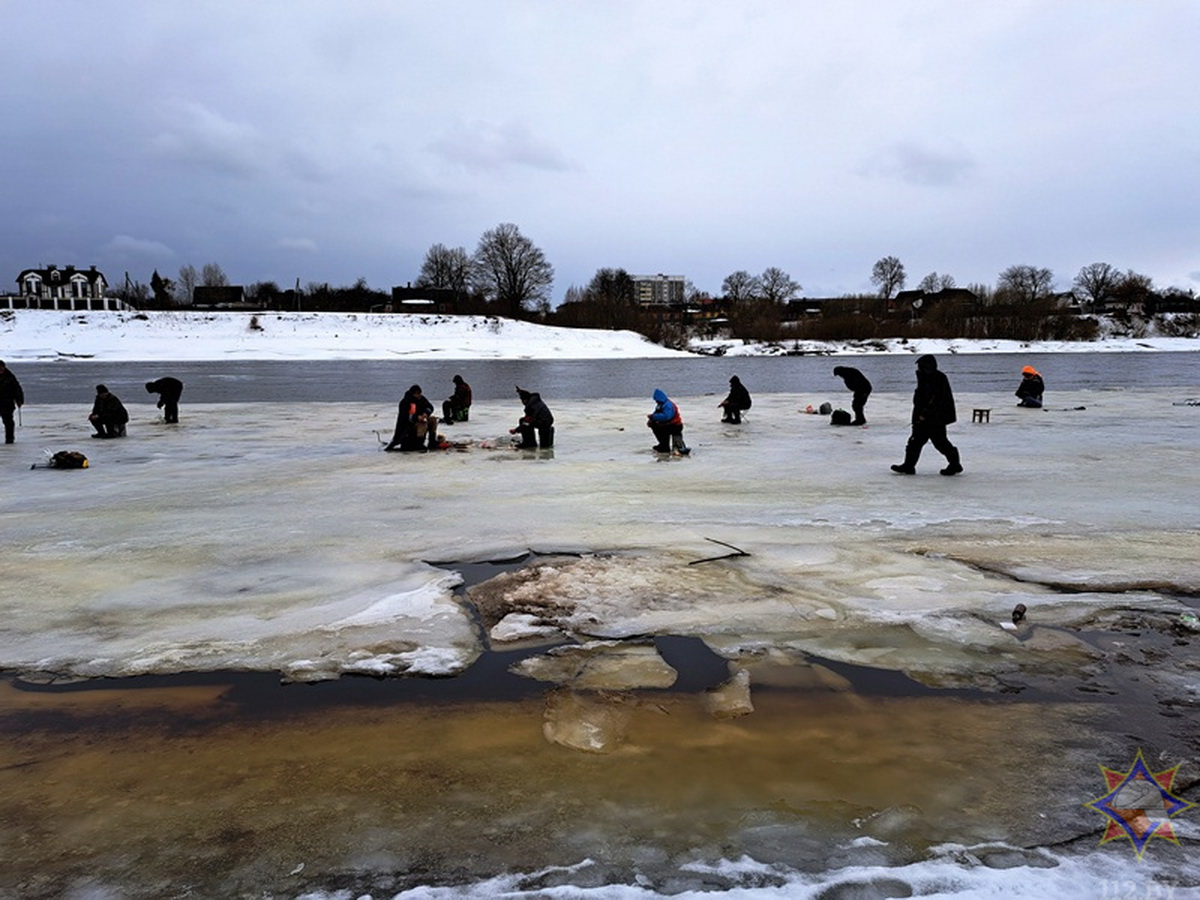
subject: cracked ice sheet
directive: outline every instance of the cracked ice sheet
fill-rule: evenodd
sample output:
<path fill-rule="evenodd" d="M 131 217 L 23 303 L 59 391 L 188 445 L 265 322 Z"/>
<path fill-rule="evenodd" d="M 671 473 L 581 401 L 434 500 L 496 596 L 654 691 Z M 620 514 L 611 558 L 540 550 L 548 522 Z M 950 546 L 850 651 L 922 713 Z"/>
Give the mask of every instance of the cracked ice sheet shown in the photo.
<path fill-rule="evenodd" d="M 345 671 L 451 673 L 468 665 L 481 648 L 476 627 L 450 594 L 456 577 L 425 563 L 498 559 L 533 551 L 587 553 L 543 578 L 506 612 L 528 603 L 566 628 L 599 637 L 658 632 L 699 634 L 730 655 L 777 646 L 853 661 L 925 672 L 1016 665 L 1039 653 L 1070 660 L 1085 649 L 1033 650 L 996 625 L 1021 601 L 1038 627 L 1069 623 L 1104 605 L 1169 602 L 1154 592 L 1106 596 L 1104 589 L 1143 581 L 1159 560 L 1160 588 L 1186 593 L 1197 548 L 1192 498 L 1200 494 L 1197 442 L 1200 410 L 1171 408 L 1174 391 L 1056 394 L 1054 411 L 1000 409 L 995 397 L 959 395 L 963 419 L 972 406 L 994 406 L 990 425 L 959 424 L 950 430 L 968 470 L 961 478 L 938 478 L 941 459 L 928 448 L 915 478 L 891 474 L 908 432 L 909 395 L 878 392 L 870 398 L 870 428 L 831 428 L 824 417 L 799 414 L 801 398 L 755 392 L 755 409 L 741 428 L 720 426 L 714 397 L 680 396 L 693 457 L 667 460 L 650 453 L 645 403 L 623 399 L 553 403 L 559 435 L 555 451 L 532 453 L 482 447 L 502 445 L 519 410 L 507 404 L 477 404 L 468 423 L 444 429 L 446 436 L 473 444 L 465 453 L 382 454 L 373 431 L 390 432 L 395 411 L 372 404 L 189 405 L 178 428 L 161 425 L 151 405 L 131 403 L 130 438 L 82 442 L 81 408 L 26 406 L 18 441 L 0 454 L 0 505 L 5 517 L 6 552 L 0 556 L 0 668 L 97 675 L 223 668 L 278 670 L 295 677 L 327 677 Z M 43 447 L 85 450 L 93 467 L 77 472 L 28 471 Z M 731 542 L 752 556 L 688 566 L 690 561 L 727 552 L 705 538 Z M 1090 593 L 1064 595 L 1004 575 L 1049 582 L 1067 580 Z"/>

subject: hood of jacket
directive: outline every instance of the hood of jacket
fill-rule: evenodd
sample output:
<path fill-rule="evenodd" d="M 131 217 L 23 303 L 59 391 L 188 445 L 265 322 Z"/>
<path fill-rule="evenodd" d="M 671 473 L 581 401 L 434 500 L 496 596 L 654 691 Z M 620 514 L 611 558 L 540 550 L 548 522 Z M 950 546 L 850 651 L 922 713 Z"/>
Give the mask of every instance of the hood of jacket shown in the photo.
<path fill-rule="evenodd" d="M 934 371 L 938 370 L 936 358 L 931 355 L 924 355 L 917 359 L 917 370 L 925 372 Z"/>
<path fill-rule="evenodd" d="M 668 398 L 667 394 L 660 389 L 655 389 L 652 395 L 653 398 L 656 403 L 664 403 Z"/>

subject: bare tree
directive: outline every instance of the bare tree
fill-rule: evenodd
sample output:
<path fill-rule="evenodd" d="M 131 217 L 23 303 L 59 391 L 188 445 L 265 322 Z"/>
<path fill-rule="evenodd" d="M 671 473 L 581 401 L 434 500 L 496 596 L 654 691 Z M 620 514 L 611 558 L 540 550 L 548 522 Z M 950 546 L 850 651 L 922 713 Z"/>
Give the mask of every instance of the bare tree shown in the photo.
<path fill-rule="evenodd" d="M 201 285 L 208 287 L 221 287 L 229 285 L 228 279 L 221 266 L 216 263 L 206 263 L 201 270 Z"/>
<path fill-rule="evenodd" d="M 461 247 L 450 249 L 439 243 L 432 246 L 427 252 L 416 284 L 421 287 L 447 289 L 462 293 L 467 293 L 470 260 L 465 249 Z"/>
<path fill-rule="evenodd" d="M 199 281 L 198 273 L 194 266 L 189 264 L 180 267 L 176 288 L 176 302 L 181 305 L 190 305 L 193 300 L 193 292 Z"/>
<path fill-rule="evenodd" d="M 795 281 L 784 271 L 776 267 L 769 267 L 759 276 L 760 294 L 763 300 L 773 304 L 785 304 L 796 296 L 802 288 L 800 284 Z"/>
<path fill-rule="evenodd" d="M 502 223 L 482 235 L 471 261 L 471 280 L 477 291 L 503 305 L 512 317 L 518 317 L 528 304 L 547 303 L 555 272 L 543 252 L 512 223 Z"/>
<path fill-rule="evenodd" d="M 950 274 L 940 274 L 935 271 L 928 274 L 924 277 L 918 285 L 918 289 L 926 293 L 936 293 L 943 290 L 953 289 L 956 285 L 955 279 Z"/>
<path fill-rule="evenodd" d="M 1054 278 L 1052 271 L 1047 268 L 1040 268 L 1029 265 L 1014 265 L 1004 270 L 1000 275 L 997 282 L 997 292 L 1007 295 L 1018 304 L 1027 305 L 1048 297 L 1052 290 Z"/>
<path fill-rule="evenodd" d="M 873 266 L 871 280 L 879 289 L 880 296 L 886 299 L 891 299 L 894 294 L 904 286 L 906 278 L 904 266 L 898 258 L 893 256 L 888 256 L 878 260 Z"/>
<path fill-rule="evenodd" d="M 740 305 L 759 298 L 761 294 L 762 286 L 760 280 L 744 270 L 738 270 L 727 276 L 722 283 L 722 292 L 728 302 L 735 305 Z"/>
<path fill-rule="evenodd" d="M 1073 284 L 1074 288 L 1086 296 L 1090 307 L 1094 309 L 1103 308 L 1109 299 L 1113 297 L 1124 278 L 1120 270 L 1105 262 L 1095 262 L 1081 268 L 1075 278 Z"/>

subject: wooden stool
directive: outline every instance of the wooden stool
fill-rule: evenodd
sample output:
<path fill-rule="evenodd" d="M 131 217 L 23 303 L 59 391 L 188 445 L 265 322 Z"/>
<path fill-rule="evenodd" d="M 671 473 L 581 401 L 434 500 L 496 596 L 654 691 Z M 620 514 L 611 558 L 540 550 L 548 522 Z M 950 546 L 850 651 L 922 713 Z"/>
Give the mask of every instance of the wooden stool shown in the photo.
<path fill-rule="evenodd" d="M 972 418 L 972 423 L 990 423 L 990 408 L 978 408 L 973 409 Z"/>

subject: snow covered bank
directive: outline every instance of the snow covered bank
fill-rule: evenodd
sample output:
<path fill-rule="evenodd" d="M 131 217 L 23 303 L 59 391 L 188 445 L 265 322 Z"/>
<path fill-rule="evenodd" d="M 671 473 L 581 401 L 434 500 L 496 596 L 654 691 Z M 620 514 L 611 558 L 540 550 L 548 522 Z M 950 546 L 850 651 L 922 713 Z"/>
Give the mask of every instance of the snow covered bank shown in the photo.
<path fill-rule="evenodd" d="M 384 314 L 179 312 L 120 313 L 117 312 L 0 311 L 0 359 L 23 361 L 87 359 L 106 361 L 269 359 L 556 359 L 657 358 L 687 355 L 652 343 L 635 332 L 561 328 L 492 317 Z M 911 340 L 892 339 L 855 342 L 790 341 L 777 344 L 745 343 L 729 339 L 695 340 L 690 344 L 694 352 L 728 356 L 777 356 L 792 353 L 853 355 L 935 353 L 1098 352 L 1198 351 L 1200 339 L 1168 337 L 1109 338 L 1093 342 L 1046 342 L 1035 344 L 1013 341 Z"/>
<path fill-rule="evenodd" d="M 176 312 L 120 313 L 21 310 L 0 312 L 0 359 L 33 361 L 78 358 L 104 360 L 336 359 L 571 359 L 663 357 L 684 355 L 652 343 L 634 332 L 567 329 L 492 317 L 385 314 Z"/>

